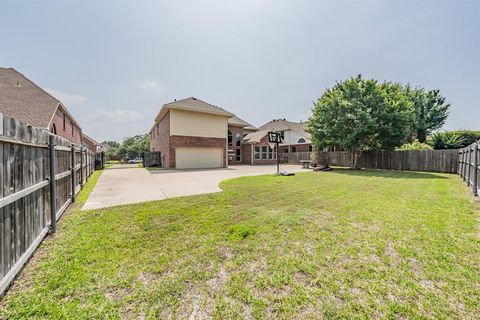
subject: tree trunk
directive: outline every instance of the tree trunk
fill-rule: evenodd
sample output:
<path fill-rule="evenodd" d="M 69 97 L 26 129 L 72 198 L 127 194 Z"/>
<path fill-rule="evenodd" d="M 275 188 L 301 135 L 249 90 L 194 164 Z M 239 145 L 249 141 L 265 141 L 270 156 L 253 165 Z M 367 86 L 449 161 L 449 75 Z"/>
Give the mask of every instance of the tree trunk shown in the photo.
<path fill-rule="evenodd" d="M 425 130 L 417 130 L 417 138 L 420 143 L 425 143 L 426 141 L 427 135 Z"/>
<path fill-rule="evenodd" d="M 359 158 L 361 154 L 361 150 L 356 148 L 354 148 L 349 152 L 351 152 L 351 156 L 352 162 L 351 169 L 356 170 L 357 170 L 361 169 L 358 164 L 358 158 Z"/>

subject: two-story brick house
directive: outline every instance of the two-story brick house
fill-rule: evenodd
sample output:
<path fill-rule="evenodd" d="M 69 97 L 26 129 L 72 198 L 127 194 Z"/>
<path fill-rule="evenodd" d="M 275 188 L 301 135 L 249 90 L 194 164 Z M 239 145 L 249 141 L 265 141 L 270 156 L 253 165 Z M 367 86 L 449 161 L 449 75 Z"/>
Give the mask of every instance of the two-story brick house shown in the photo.
<path fill-rule="evenodd" d="M 155 123 L 149 132 L 151 152 L 160 152 L 162 165 L 167 168 L 187 169 L 192 168 L 215 168 L 226 167 L 230 164 L 241 164 L 250 163 L 251 153 L 243 145 L 244 137 L 257 129 L 248 123 L 222 108 L 193 97 L 181 99 L 163 105 L 155 119 Z"/>
<path fill-rule="evenodd" d="M 38 128 L 43 128 L 51 132 L 71 141 L 76 144 L 82 144 L 82 130 L 80 126 L 62 103 L 23 75 L 13 68 L 0 68 L 0 111 L 6 115 Z"/>

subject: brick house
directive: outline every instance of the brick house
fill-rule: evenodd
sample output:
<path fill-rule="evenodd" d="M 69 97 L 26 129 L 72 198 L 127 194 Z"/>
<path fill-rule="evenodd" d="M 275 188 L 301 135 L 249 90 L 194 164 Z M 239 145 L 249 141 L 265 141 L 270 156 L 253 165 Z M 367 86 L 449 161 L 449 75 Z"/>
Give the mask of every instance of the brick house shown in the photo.
<path fill-rule="evenodd" d="M 305 130 L 306 123 L 302 122 L 297 123 L 288 121 L 284 119 L 275 119 L 265 124 L 258 128 L 258 131 L 251 133 L 244 137 L 244 141 L 243 141 L 245 152 L 250 152 L 251 157 L 249 164 L 255 165 L 264 164 L 271 164 L 276 163 L 276 150 L 268 141 L 268 131 L 279 132 L 281 134 L 283 141 L 279 146 L 279 151 L 280 157 L 284 157 L 287 153 L 304 152 L 311 152 L 313 149 L 309 134 Z"/>
<path fill-rule="evenodd" d="M 98 144 L 96 141 L 87 135 L 83 133 L 82 138 L 82 145 L 92 152 L 95 153 L 96 153 Z"/>
<path fill-rule="evenodd" d="M 76 144 L 82 144 L 82 129 L 64 105 L 57 99 L 51 95 L 13 68 L 0 68 L 0 111 L 8 116 L 19 120 L 34 127 L 43 128 L 66 139 Z"/>
<path fill-rule="evenodd" d="M 193 97 L 181 99 L 163 105 L 155 119 L 155 123 L 149 132 L 151 152 L 160 152 L 163 166 L 169 168 L 187 169 L 192 168 L 216 168 L 228 166 L 227 153 L 227 143 L 228 119 L 235 115 L 217 106 L 208 103 Z"/>

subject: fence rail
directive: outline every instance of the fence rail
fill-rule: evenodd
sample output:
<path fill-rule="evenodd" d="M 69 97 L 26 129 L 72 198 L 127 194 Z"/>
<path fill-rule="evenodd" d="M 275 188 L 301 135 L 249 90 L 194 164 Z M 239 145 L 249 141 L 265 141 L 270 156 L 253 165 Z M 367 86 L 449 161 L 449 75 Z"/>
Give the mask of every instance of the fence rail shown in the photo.
<path fill-rule="evenodd" d="M 372 169 L 399 170 L 432 172 L 453 173 L 457 173 L 458 167 L 458 150 L 412 150 L 390 151 L 364 151 L 358 160 L 358 165 L 363 168 Z M 351 158 L 349 153 L 344 151 L 337 151 L 329 152 L 320 151 L 311 154 L 318 159 L 324 159 L 329 165 L 338 166 L 351 166 Z"/>
<path fill-rule="evenodd" d="M 299 163 L 303 160 L 310 160 L 312 152 L 293 152 L 289 153 L 280 153 L 279 158 L 283 160 L 284 162 L 293 163 Z"/>
<path fill-rule="evenodd" d="M 479 142 L 477 142 L 465 148 L 459 150 L 458 155 L 458 173 L 462 179 L 466 182 L 467 186 L 471 187 L 473 192 L 474 196 L 479 196 L 480 188 L 478 179 L 480 172 L 480 149 Z"/>
<path fill-rule="evenodd" d="M 0 296 L 2 296 L 23 266 L 28 260 L 49 231 L 54 231 L 58 220 L 71 202 L 75 201 L 75 195 L 81 189 L 88 178 L 94 170 L 95 156 L 91 151 L 83 147 L 74 145 L 69 141 L 60 137 L 53 135 L 46 131 L 23 124 L 15 119 L 7 117 L 0 113 Z"/>

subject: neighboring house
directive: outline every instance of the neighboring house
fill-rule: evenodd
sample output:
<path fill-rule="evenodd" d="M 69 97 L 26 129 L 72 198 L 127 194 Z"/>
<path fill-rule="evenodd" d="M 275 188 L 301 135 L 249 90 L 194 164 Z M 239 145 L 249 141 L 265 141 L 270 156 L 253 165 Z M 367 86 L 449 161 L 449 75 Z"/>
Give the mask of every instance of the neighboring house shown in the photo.
<path fill-rule="evenodd" d="M 93 139 L 87 135 L 85 134 L 83 134 L 82 139 L 82 145 L 92 152 L 95 153 L 96 153 L 98 147 L 98 143 Z"/>
<path fill-rule="evenodd" d="M 51 132 L 71 141 L 76 144 L 82 144 L 82 131 L 80 126 L 62 103 L 13 68 L 0 68 L 0 111 L 6 115 L 34 127 L 43 128 Z"/>
<path fill-rule="evenodd" d="M 150 137 L 150 151 L 161 153 L 163 167 L 180 169 L 193 168 L 212 168 L 227 167 L 228 163 L 227 143 L 228 119 L 234 117 L 233 114 L 217 106 L 208 103 L 193 97 L 181 99 L 163 105 L 155 119 L 155 123 L 149 133 Z"/>
<path fill-rule="evenodd" d="M 271 131 L 280 133 L 283 141 L 279 146 L 279 153 L 284 154 L 298 152 L 309 152 L 313 149 L 310 137 L 310 134 L 305 131 L 306 122 L 301 122 L 297 123 L 288 121 L 284 119 L 275 119 L 265 124 L 258 128 L 258 131 L 248 134 L 244 139 L 244 144 L 249 145 L 251 156 L 250 164 L 270 164 L 276 162 L 276 151 L 272 144 L 269 143 L 268 138 L 268 132 Z"/>

